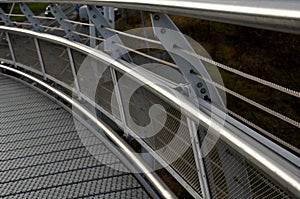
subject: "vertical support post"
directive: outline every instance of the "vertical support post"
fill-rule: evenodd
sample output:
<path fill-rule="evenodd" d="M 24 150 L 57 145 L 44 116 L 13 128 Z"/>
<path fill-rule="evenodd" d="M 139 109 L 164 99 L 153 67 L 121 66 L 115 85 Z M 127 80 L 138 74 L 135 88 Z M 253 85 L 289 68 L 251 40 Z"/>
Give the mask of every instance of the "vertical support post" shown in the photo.
<path fill-rule="evenodd" d="M 91 36 L 94 38 L 90 38 L 90 47 L 95 48 L 96 46 L 96 39 L 94 37 L 96 37 L 96 30 L 94 26 L 90 26 L 89 28 L 90 36 Z"/>
<path fill-rule="evenodd" d="M 81 99 L 80 87 L 79 85 L 78 78 L 76 72 L 75 65 L 72 53 L 70 48 L 68 47 L 67 46 L 67 51 L 69 59 L 72 72 L 74 79 L 74 88 L 79 98 L 80 101 Z"/>
<path fill-rule="evenodd" d="M 17 67 L 16 63 L 16 59 L 13 48 L 10 38 L 9 34 L 7 33 L 9 32 L 6 32 L 6 36 L 8 43 L 11 55 L 11 56 L 13 60 L 14 66 Z"/>
<path fill-rule="evenodd" d="M 40 47 L 40 46 L 36 37 L 34 37 L 34 41 L 38 56 L 40 64 L 44 79 L 44 80 L 48 79 L 46 77 L 46 73 L 44 63 L 41 52 Z"/>
<path fill-rule="evenodd" d="M 208 87 L 205 82 L 197 77 L 191 75 L 191 71 L 200 71 L 201 74 L 205 74 L 204 76 L 210 79 L 209 73 L 206 70 L 203 64 L 198 59 L 194 59 L 185 55 L 179 56 L 183 53 L 177 52 L 174 48 L 175 45 L 181 46 L 186 49 L 193 51 L 195 51 L 190 44 L 182 34 L 181 32 L 173 22 L 166 14 L 155 13 L 151 15 L 154 32 L 157 37 L 161 42 L 164 47 L 169 53 L 175 62 L 178 66 L 186 81 L 186 82 L 190 84 L 186 86 L 188 91 L 187 95 L 191 98 L 193 102 L 198 103 L 198 97 L 204 98 L 208 93 Z M 207 180 L 205 166 L 203 161 L 199 138 L 197 132 L 197 127 L 195 123 L 187 117 L 187 121 L 195 162 L 196 162 L 197 172 L 203 196 L 203 198 L 211 199 L 210 188 Z M 198 87 L 198 83 L 202 85 L 203 89 L 205 89 L 205 93 L 201 92 Z"/>
<path fill-rule="evenodd" d="M 121 96 L 120 89 L 118 83 L 117 76 L 116 78 L 116 73 L 115 68 L 114 70 L 111 66 L 110 69 L 110 70 L 114 86 L 115 93 L 118 106 L 121 118 L 122 124 L 123 129 L 125 129 L 125 136 L 128 136 L 128 133 L 126 131 L 127 127 L 125 114 L 124 109 L 124 108 Z"/>
<path fill-rule="evenodd" d="M 79 36 L 73 32 L 74 30 L 74 29 L 71 23 L 66 21 L 68 19 L 67 17 L 59 7 L 55 4 L 50 4 L 50 10 L 53 15 L 56 19 L 59 24 L 61 25 L 65 32 L 69 40 L 74 41 L 81 42 L 81 40 Z"/>
<path fill-rule="evenodd" d="M 24 3 L 19 3 L 20 8 L 23 13 L 31 24 L 35 31 L 40 32 L 44 32 L 44 30 L 41 26 L 41 25 L 40 21 L 36 18 L 35 17 L 35 16 L 28 6 Z"/>
<path fill-rule="evenodd" d="M 143 11 L 140 11 L 141 19 L 142 20 L 143 30 L 145 38 L 148 38 L 148 36 L 146 28 L 146 24 L 145 20 L 144 13 Z M 150 49 L 148 41 L 144 41 L 146 42 L 147 51 L 150 56 Z"/>
<path fill-rule="evenodd" d="M 96 46 L 96 38 L 95 40 L 96 34 L 96 30 L 95 26 L 92 25 L 93 23 L 89 15 L 89 22 L 91 25 L 89 27 L 89 32 L 91 37 L 90 40 L 90 47 L 95 48 Z"/>
<path fill-rule="evenodd" d="M 191 141 L 192 141 L 192 146 L 195 160 L 197 169 L 197 173 L 199 178 L 201 188 L 203 196 L 203 198 L 209 199 L 211 198 L 210 194 L 210 190 L 207 179 L 205 167 L 204 162 L 202 156 L 202 152 L 200 146 L 200 142 L 198 137 L 197 130 L 195 122 L 194 122 L 188 118 L 187 119 L 188 129 L 189 129 Z"/>
<path fill-rule="evenodd" d="M 11 15 L 15 7 L 15 4 L 17 3 L 13 3 L 9 12 L 9 14 L 8 18 L 10 19 L 10 13 Z"/>
<path fill-rule="evenodd" d="M 167 15 L 158 13 L 153 13 L 151 17 L 156 37 L 159 39 L 164 47 L 169 53 L 179 68 L 185 79 L 189 84 L 188 86 L 189 92 L 188 94 L 194 103 L 201 103 L 198 99 L 200 98 L 205 99 L 211 99 L 220 106 L 225 107 L 225 104 L 218 91 L 213 85 L 207 84 L 203 80 L 192 74 L 196 72 L 200 74 L 207 79 L 211 80 L 210 74 L 209 74 L 201 60 L 184 53 L 180 49 L 196 53 L 192 46 L 169 17 Z M 229 196 L 232 197 L 235 195 L 234 190 L 238 187 L 249 194 L 249 183 L 247 170 L 241 162 L 235 160 L 235 158 L 227 154 L 226 151 L 217 144 L 216 148 L 219 154 L 222 164 L 221 166 L 223 170 L 227 188 L 229 192 Z M 200 155 L 202 150 L 200 147 L 199 137 L 197 133 L 196 125 L 188 119 L 189 128 L 190 134 L 194 140 L 192 141 L 195 159 L 198 163 L 197 169 L 202 172 L 199 179 L 205 198 L 210 198 L 210 188 L 206 178 L 206 171 L 202 156 Z M 232 171 L 230 167 L 231 162 L 235 162 L 239 169 Z M 235 181 L 242 182 L 240 185 Z M 193 95 L 191 91 L 195 91 Z M 211 106 L 213 111 L 213 106 Z"/>
<path fill-rule="evenodd" d="M 104 19 L 105 18 L 109 23 L 109 7 L 105 6 L 103 6 Z"/>
<path fill-rule="evenodd" d="M 115 26 L 115 18 L 114 7 L 109 7 L 109 16 L 108 20 L 111 25 L 111 26 L 114 30 Z"/>

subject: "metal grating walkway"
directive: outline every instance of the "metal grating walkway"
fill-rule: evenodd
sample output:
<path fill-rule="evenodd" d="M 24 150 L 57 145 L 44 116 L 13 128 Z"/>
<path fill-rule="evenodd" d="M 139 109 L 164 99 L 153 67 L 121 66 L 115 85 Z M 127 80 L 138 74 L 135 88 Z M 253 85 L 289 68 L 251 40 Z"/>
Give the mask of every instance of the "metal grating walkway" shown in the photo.
<path fill-rule="evenodd" d="M 110 167 L 118 168 L 125 167 L 123 163 L 111 152 L 106 148 L 102 142 L 83 126 L 74 120 L 71 114 L 44 96 L 24 85 L 6 77 L 0 76 L 0 192 L 0 198 L 149 198 L 149 196 L 133 174 L 121 172 Z"/>

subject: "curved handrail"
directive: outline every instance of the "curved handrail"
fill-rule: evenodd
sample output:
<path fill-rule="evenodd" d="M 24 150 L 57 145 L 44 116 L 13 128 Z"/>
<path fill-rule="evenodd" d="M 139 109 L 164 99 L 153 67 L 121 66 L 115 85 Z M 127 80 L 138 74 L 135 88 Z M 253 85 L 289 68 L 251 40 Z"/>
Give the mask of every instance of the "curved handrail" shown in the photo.
<path fill-rule="evenodd" d="M 183 114 L 184 114 L 194 121 L 200 121 L 200 124 L 204 126 L 209 126 L 215 133 L 219 133 L 221 137 L 227 144 L 236 149 L 248 159 L 257 164 L 261 168 L 278 181 L 285 185 L 290 191 L 297 195 L 300 193 L 300 182 L 299 159 L 295 159 L 294 163 L 287 162 L 284 157 L 280 156 L 256 141 L 252 138 L 245 134 L 239 129 L 232 125 L 227 123 L 223 129 L 219 122 L 209 117 L 208 115 L 197 108 L 192 103 L 179 93 L 176 93 L 176 96 L 167 89 L 155 84 L 149 84 L 149 88 L 169 103 L 181 109 Z M 63 38 L 42 33 L 38 33 L 33 31 L 7 27 L 0 27 L 0 30 L 10 32 L 29 35 L 30 36 L 67 46 L 90 55 L 105 62 L 110 63 L 112 67 L 127 74 L 136 80 L 145 83 L 150 82 L 154 82 L 151 77 L 141 73 L 126 66 L 126 63 L 122 63 L 121 61 L 116 61 L 111 57 L 97 50 L 88 47 L 79 43 L 72 42 Z"/>
<path fill-rule="evenodd" d="M 73 99 L 62 92 L 33 76 L 13 68 L 0 64 L 0 68 L 8 70 L 31 80 L 42 86 L 61 98 L 78 110 L 82 113 L 88 118 L 102 130 L 104 131 L 105 135 L 109 137 L 126 155 L 138 168 L 138 172 L 142 172 L 151 183 L 151 185 L 155 187 L 155 190 L 159 192 L 163 198 L 178 198 L 174 194 L 157 176 L 150 172 L 151 170 L 144 161 L 133 152 L 122 139 L 118 137 L 114 131 L 108 126 L 104 122 L 100 121 L 92 114 L 81 105 Z"/>
<path fill-rule="evenodd" d="M 166 13 L 187 16 L 215 21 L 235 24 L 252 27 L 286 32 L 300 34 L 300 6 L 299 2 L 291 0 L 279 0 L 275 1 L 271 0 L 266 0 L 262 1 L 258 0 L 237 0 L 239 1 L 231 0 L 190 0 L 186 1 L 182 0 L 87 0 L 83 1 L 67 0 L 55 0 L 50 3 L 93 4 L 112 6 L 116 7 Z M 36 2 L 49 3 L 47 0 L 24 0 L 21 2 Z M 4 1 L 0 1 L 6 3 L 16 3 L 21 1 L 15 0 L 8 0 Z"/>

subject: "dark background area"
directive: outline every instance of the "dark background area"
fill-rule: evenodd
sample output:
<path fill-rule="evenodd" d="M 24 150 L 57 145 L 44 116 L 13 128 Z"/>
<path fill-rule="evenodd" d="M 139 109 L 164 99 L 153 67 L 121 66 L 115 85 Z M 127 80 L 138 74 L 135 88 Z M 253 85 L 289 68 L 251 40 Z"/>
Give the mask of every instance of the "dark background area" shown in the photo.
<path fill-rule="evenodd" d="M 296 91 L 300 91 L 300 35 L 291 34 L 234 25 L 179 16 L 170 16 L 171 18 L 182 32 L 195 40 L 204 47 L 204 48 L 215 61 L 263 79 Z M 251 99 L 263 105 L 295 120 L 300 122 L 300 102 L 299 98 L 293 97 L 236 75 L 220 69 L 221 76 L 226 87 Z M 295 147 L 300 148 L 300 133 L 299 129 L 244 102 L 228 94 L 227 95 L 227 108 L 264 129 Z M 142 27 L 140 12 L 132 11 L 125 11 L 123 18 L 117 22 L 117 29 L 126 30 Z M 145 13 L 146 22 L 146 26 L 151 27 L 150 13 Z"/>

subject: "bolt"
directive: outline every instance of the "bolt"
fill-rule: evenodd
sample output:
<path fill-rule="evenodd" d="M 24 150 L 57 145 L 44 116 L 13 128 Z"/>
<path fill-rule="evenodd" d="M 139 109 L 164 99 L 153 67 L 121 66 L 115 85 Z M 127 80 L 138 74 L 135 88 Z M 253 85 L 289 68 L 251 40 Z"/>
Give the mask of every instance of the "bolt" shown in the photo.
<path fill-rule="evenodd" d="M 167 33 L 166 32 L 166 29 L 165 28 L 161 28 L 160 32 L 163 34 Z"/>
<path fill-rule="evenodd" d="M 158 21 L 160 19 L 159 15 L 154 15 L 154 20 Z"/>
<path fill-rule="evenodd" d="M 208 96 L 207 94 L 205 97 L 204 95 L 204 100 L 206 101 L 211 102 L 211 100 Z"/>
<path fill-rule="evenodd" d="M 90 10 L 93 10 L 92 6 L 88 6 L 89 11 Z"/>
<path fill-rule="evenodd" d="M 206 93 L 206 89 L 204 88 L 203 88 L 199 91 L 203 94 Z"/>
<path fill-rule="evenodd" d="M 197 82 L 197 87 L 200 88 L 204 85 L 200 82 L 198 84 Z"/>
<path fill-rule="evenodd" d="M 94 20 L 96 18 L 98 17 L 95 15 L 93 15 Z"/>

